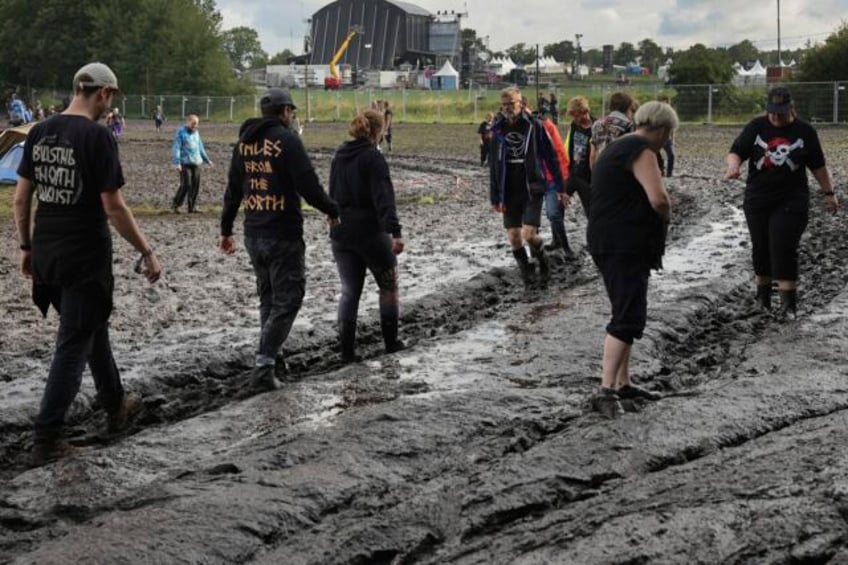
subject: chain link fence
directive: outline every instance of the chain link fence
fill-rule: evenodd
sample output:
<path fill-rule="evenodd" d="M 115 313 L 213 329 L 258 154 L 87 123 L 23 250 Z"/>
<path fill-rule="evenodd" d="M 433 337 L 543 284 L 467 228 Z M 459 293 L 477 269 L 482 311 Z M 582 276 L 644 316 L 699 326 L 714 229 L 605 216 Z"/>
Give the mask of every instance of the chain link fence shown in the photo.
<path fill-rule="evenodd" d="M 379 100 L 388 101 L 397 122 L 438 123 L 479 123 L 487 112 L 499 110 L 499 88 L 473 87 L 457 91 L 441 91 L 369 88 L 352 90 L 295 89 L 291 91 L 301 120 L 329 122 L 336 121 L 347 122 L 360 110 Z M 565 119 L 567 100 L 581 94 L 589 99 L 592 113 L 595 117 L 605 115 L 610 94 L 617 91 L 628 91 L 641 103 L 668 94 L 683 123 L 744 123 L 754 115 L 764 112 L 768 85 L 687 85 L 639 84 L 620 86 L 609 83 L 575 83 L 566 86 L 526 87 L 521 89 L 532 103 L 541 95 L 555 94 L 558 98 L 560 116 Z M 236 122 L 259 115 L 260 92 L 256 94 L 229 97 L 180 95 L 147 95 L 129 94 L 115 99 L 115 104 L 128 118 L 151 118 L 156 106 L 160 106 L 167 118 L 182 120 L 189 112 L 211 121 Z M 791 90 L 797 112 L 807 120 L 819 123 L 845 123 L 848 119 L 848 91 L 846 82 L 790 83 L 784 84 Z M 62 92 L 33 89 L 28 100 L 40 100 L 45 108 L 52 104 L 61 105 Z"/>

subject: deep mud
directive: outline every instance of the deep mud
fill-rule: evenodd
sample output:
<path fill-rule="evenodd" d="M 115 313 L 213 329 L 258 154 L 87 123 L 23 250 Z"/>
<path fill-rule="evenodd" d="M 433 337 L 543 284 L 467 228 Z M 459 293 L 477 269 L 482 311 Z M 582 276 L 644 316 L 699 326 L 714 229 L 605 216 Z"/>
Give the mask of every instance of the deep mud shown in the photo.
<path fill-rule="evenodd" d="M 549 290 L 526 292 L 517 278 L 498 217 L 489 212 L 485 172 L 477 166 L 473 127 L 397 126 L 397 154 L 390 158 L 408 250 L 401 256 L 402 334 L 413 346 L 400 354 L 382 355 L 373 287 L 359 310 L 362 363 L 341 367 L 333 353 L 335 308 L 339 285 L 320 216 L 307 215 L 307 297 L 286 349 L 293 370 L 281 391 L 251 397 L 245 390 L 258 318 L 251 270 L 244 250 L 231 258 L 216 253 L 219 204 L 234 127 L 201 125 L 216 167 L 204 171 L 201 205 L 207 212 L 197 215 L 160 213 L 175 190 L 176 174 L 167 167 L 168 136 L 157 137 L 149 124 L 131 123 L 121 147 L 128 183 L 125 193 L 161 256 L 167 275 L 152 288 L 132 273 L 133 253 L 116 238 L 116 309 L 111 322 L 115 354 L 129 388 L 145 393 L 145 413 L 124 437 L 105 437 L 88 375 L 69 419 L 69 434 L 82 454 L 35 470 L 27 464 L 30 419 L 37 408 L 55 333 L 55 313 L 42 321 L 29 301 L 29 287 L 19 275 L 12 222 L 3 223 L 0 365 L 0 563 L 848 563 L 848 369 L 844 357 L 848 263 L 845 215 L 826 215 L 816 196 L 803 249 L 799 320 L 783 323 L 754 308 L 747 230 L 740 210 L 742 183 L 720 181 L 724 154 L 737 129 L 687 128 L 678 133 L 679 176 L 668 180 L 676 211 L 664 270 L 650 280 L 648 332 L 634 350 L 633 366 L 642 383 L 666 392 L 666 399 L 610 423 L 589 410 L 588 399 L 597 386 L 608 304 L 596 271 L 585 252 L 575 264 L 558 263 Z M 325 125 L 306 130 L 319 175 L 326 179 L 332 145 L 343 138 L 344 127 Z M 820 131 L 838 190 L 846 185 L 844 129 Z M 578 203 L 567 214 L 573 247 L 583 249 L 585 221 Z"/>

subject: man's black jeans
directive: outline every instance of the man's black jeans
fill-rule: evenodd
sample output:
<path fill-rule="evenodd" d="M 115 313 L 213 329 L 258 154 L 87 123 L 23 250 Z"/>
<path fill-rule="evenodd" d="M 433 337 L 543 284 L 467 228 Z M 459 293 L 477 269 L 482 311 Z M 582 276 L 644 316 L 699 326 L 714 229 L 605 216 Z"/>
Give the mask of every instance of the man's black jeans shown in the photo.
<path fill-rule="evenodd" d="M 89 366 L 95 385 L 100 403 L 107 412 L 113 412 L 120 408 L 124 391 L 111 348 L 108 330 L 108 316 L 95 316 L 102 319 L 93 319 L 89 313 L 102 311 L 102 305 L 90 303 L 94 298 L 82 288 L 55 288 L 51 301 L 60 315 L 55 351 L 41 403 L 40 411 L 34 422 L 35 441 L 43 441 L 53 439 L 61 432 L 66 414 L 79 390 L 85 365 Z"/>
<path fill-rule="evenodd" d="M 257 291 L 260 301 L 261 336 L 256 356 L 256 365 L 272 365 L 282 345 L 288 336 L 301 306 L 305 292 L 305 245 L 302 239 L 290 240 L 246 236 L 244 241 L 256 276 Z"/>

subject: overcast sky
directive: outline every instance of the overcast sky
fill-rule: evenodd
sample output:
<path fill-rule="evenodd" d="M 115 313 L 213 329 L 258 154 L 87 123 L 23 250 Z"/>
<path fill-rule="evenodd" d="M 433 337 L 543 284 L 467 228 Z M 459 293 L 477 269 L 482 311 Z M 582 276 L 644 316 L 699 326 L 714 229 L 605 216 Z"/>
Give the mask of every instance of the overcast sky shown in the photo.
<path fill-rule="evenodd" d="M 626 41 L 635 44 L 645 38 L 651 38 L 661 46 L 684 50 L 696 42 L 711 46 L 728 46 L 748 38 L 760 49 L 768 50 L 777 48 L 777 0 L 466 0 L 420 0 L 411 2 L 433 13 L 443 10 L 467 11 L 468 17 L 463 19 L 463 26 L 475 29 L 479 37 L 488 36 L 491 50 L 503 50 L 519 42 L 544 45 L 568 39 L 573 41 L 576 33 L 583 34 L 581 42 L 585 49 Z M 273 54 L 288 48 L 298 54 L 302 51 L 303 37 L 307 27 L 305 20 L 328 2 L 311 0 L 216 0 L 223 17 L 223 29 L 246 25 L 257 30 L 264 50 Z M 809 39 L 815 42 L 823 41 L 848 15 L 848 0 L 781 0 L 780 4 L 781 46 L 785 49 L 801 46 Z"/>

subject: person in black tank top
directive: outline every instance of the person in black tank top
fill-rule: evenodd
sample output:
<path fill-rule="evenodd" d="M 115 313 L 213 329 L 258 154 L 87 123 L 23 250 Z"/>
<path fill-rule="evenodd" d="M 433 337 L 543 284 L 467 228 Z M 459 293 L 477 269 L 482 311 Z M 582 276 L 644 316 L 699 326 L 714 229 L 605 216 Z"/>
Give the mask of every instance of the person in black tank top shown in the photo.
<path fill-rule="evenodd" d="M 593 168 L 591 186 L 592 199 L 587 230 L 588 249 L 602 275 L 612 308 L 612 317 L 606 328 L 603 358 L 603 372 L 600 392 L 593 400 L 594 407 L 604 415 L 613 418 L 624 412 L 620 399 L 636 399 L 656 400 L 661 397 L 656 393 L 631 384 L 629 362 L 633 341 L 641 338 L 646 323 L 648 278 L 652 268 L 660 268 L 665 242 L 665 230 L 671 215 L 669 196 L 664 187 L 656 153 L 672 134 L 678 123 L 677 115 L 669 105 L 654 101 L 641 106 L 635 116 L 635 131 L 610 143 L 598 159 Z"/>

